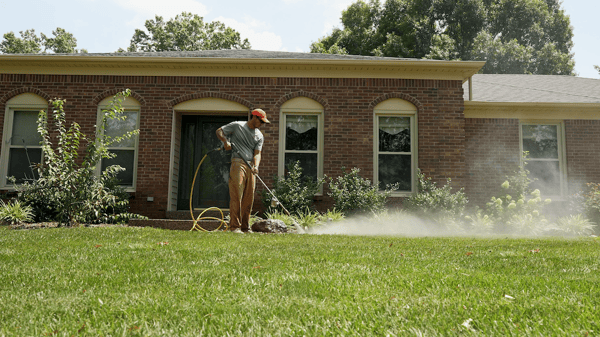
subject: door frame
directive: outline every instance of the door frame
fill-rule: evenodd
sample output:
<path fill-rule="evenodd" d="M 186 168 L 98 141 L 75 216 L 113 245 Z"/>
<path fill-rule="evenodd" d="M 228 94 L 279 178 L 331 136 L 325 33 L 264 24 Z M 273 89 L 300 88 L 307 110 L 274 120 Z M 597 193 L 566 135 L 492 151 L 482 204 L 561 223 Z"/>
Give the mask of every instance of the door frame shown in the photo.
<path fill-rule="evenodd" d="M 179 172 L 179 152 L 181 139 L 182 123 L 182 115 L 211 115 L 234 116 L 244 117 L 249 120 L 251 108 L 248 101 L 248 105 L 243 105 L 239 103 L 221 98 L 209 97 L 206 98 L 194 99 L 182 102 L 172 107 L 172 128 L 169 171 L 169 179 L 168 192 L 167 211 L 177 211 L 178 198 Z"/>

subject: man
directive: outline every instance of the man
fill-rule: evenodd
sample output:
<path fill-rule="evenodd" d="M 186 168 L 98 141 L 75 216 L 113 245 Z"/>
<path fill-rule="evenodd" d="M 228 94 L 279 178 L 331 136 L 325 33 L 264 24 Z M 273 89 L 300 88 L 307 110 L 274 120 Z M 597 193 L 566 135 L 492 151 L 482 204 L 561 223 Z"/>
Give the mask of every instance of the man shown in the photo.
<path fill-rule="evenodd" d="M 270 124 L 265 112 L 261 109 L 254 109 L 251 114 L 252 118 L 247 122 L 232 122 L 218 129 L 216 132 L 217 137 L 223 142 L 225 150 L 231 150 L 233 142 L 236 151 L 233 151 L 229 180 L 230 204 L 230 217 L 229 230 L 247 232 L 249 229 L 249 220 L 254 198 L 255 185 L 256 181 L 254 175 L 258 173 L 258 169 L 261 159 L 261 153 L 264 141 L 263 135 L 259 129 L 264 123 Z M 244 161 L 244 159 L 252 165 L 251 169 Z"/>

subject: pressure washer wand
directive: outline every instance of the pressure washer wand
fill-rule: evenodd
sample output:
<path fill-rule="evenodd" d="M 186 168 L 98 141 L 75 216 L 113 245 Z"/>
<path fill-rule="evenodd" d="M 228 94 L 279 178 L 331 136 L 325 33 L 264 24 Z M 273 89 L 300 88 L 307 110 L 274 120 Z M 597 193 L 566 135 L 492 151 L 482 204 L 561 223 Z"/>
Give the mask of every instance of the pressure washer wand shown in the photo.
<path fill-rule="evenodd" d="M 277 197 L 269 188 L 260 177 L 259 175 L 253 172 L 253 173 L 259 180 L 267 190 L 270 193 L 277 203 L 277 204 L 281 205 L 282 209 L 284 210 L 286 215 L 290 216 L 290 213 L 278 199 Z M 235 143 L 230 143 L 232 147 L 233 151 L 235 151 L 243 160 L 248 166 L 251 170 L 253 168 L 251 164 L 241 155 L 234 144 Z"/>

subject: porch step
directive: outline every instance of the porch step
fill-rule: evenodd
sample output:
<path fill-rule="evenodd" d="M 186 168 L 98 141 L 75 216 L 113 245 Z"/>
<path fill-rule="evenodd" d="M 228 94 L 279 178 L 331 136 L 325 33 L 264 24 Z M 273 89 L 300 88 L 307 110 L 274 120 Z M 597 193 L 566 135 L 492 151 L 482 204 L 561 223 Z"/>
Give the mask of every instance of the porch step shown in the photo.
<path fill-rule="evenodd" d="M 176 211 L 170 211 L 166 212 L 166 218 L 176 220 L 192 220 L 191 215 L 189 210 L 180 210 Z M 216 210 L 211 210 L 204 213 L 202 217 L 210 217 L 221 218 L 221 213 Z M 202 210 L 194 210 L 194 219 L 197 219 L 202 212 Z M 228 209 L 223 211 L 223 217 L 226 217 L 230 214 Z"/>
<path fill-rule="evenodd" d="M 165 229 L 176 230 L 191 230 L 194 224 L 193 220 L 162 219 L 152 219 L 146 220 L 134 219 L 130 219 L 128 223 L 129 226 L 142 227 L 149 227 Z M 213 231 L 219 228 L 219 230 L 223 230 L 225 226 L 219 221 L 215 220 L 200 220 L 197 224 L 202 228 L 208 231 Z M 218 227 L 221 225 L 221 228 Z"/>

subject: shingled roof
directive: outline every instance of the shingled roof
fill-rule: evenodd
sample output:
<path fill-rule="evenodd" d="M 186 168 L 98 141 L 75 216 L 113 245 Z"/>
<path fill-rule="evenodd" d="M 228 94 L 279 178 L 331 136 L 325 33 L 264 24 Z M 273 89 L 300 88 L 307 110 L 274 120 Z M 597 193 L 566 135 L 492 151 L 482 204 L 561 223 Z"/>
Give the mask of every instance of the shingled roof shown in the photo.
<path fill-rule="evenodd" d="M 404 58 L 382 57 L 355 55 L 326 54 L 297 52 L 269 51 L 242 49 L 226 49 L 222 50 L 181 51 L 143 52 L 125 52 L 103 53 L 87 53 L 65 54 L 57 54 L 51 53 L 45 54 L 19 54 L 21 55 L 34 55 L 50 57 L 57 56 L 102 57 L 145 57 L 186 58 L 197 58 L 252 59 L 285 59 L 308 60 L 399 60 L 422 61 L 438 61 L 440 60 L 418 59 Z"/>
<path fill-rule="evenodd" d="M 513 102 L 576 103 L 600 103 L 600 80 L 570 76 L 544 75 L 488 74 L 477 74 L 472 77 L 472 100 L 477 102 Z M 469 99 L 468 81 L 463 84 L 465 102 Z"/>

